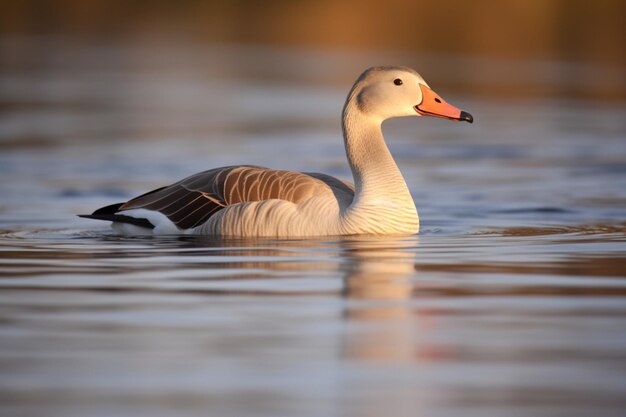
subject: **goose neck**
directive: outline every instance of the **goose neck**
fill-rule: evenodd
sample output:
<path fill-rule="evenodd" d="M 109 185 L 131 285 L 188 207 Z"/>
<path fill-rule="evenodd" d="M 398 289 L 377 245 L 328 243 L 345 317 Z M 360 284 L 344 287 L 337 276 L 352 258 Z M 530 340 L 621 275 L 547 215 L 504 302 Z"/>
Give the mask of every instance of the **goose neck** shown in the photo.
<path fill-rule="evenodd" d="M 398 192 L 398 188 L 408 193 L 405 182 L 384 140 L 382 129 L 382 120 L 368 116 L 348 105 L 344 111 L 343 118 L 343 132 L 347 158 L 355 180 L 356 194 L 360 195 L 367 193 L 387 194 L 386 189 Z"/>

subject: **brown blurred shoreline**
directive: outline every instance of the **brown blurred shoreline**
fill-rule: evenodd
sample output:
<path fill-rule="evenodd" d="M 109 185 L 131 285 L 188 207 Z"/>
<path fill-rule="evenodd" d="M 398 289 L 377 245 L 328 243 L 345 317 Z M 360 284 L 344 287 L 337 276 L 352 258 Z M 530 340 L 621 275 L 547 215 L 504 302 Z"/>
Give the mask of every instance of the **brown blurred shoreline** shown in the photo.
<path fill-rule="evenodd" d="M 4 2 L 0 16 L 0 34 L 70 34 L 100 37 L 122 37 L 144 33 L 169 33 L 189 36 L 209 42 L 264 43 L 313 47 L 334 47 L 356 49 L 385 48 L 507 57 L 521 56 L 591 61 L 625 65 L 625 56 L 623 45 L 626 2 L 618 0 L 519 0 L 497 1 L 478 0 L 470 2 L 457 0 L 439 1 L 394 0 L 385 2 L 373 1 L 258 1 L 244 0 L 223 2 L 213 1 L 175 1 L 65 0 L 27 0 Z"/>
<path fill-rule="evenodd" d="M 626 99 L 626 85 L 623 74 L 626 67 L 626 54 L 624 50 L 626 2 L 618 0 L 576 0 L 438 1 L 394 0 L 385 2 L 373 1 L 263 1 L 239 0 L 226 2 L 189 0 L 173 2 L 164 1 L 76 0 L 28 0 L 6 2 L 0 15 L 0 39 L 9 39 L 0 50 L 0 70 L 15 66 L 25 54 L 43 52 L 52 55 L 63 46 L 59 39 L 74 45 L 110 45 L 131 50 L 138 45 L 157 50 L 162 43 L 164 55 L 178 49 L 171 59 L 188 59 L 217 45 L 251 45 L 257 50 L 303 52 L 325 51 L 322 57 L 333 69 L 339 65 L 335 61 L 361 61 L 354 67 L 391 62 L 415 65 L 433 81 L 463 92 L 509 95 L 549 95 L 617 100 Z M 21 51 L 9 41 L 25 39 L 32 49 Z M 45 45 L 33 46 L 36 40 L 57 39 L 47 51 Z M 339 69 L 338 79 L 355 76 L 351 66 L 345 76 Z M 455 80 L 460 69 L 464 79 Z M 271 78 L 274 71 L 266 71 Z M 380 62 L 388 56 L 389 62 Z"/>

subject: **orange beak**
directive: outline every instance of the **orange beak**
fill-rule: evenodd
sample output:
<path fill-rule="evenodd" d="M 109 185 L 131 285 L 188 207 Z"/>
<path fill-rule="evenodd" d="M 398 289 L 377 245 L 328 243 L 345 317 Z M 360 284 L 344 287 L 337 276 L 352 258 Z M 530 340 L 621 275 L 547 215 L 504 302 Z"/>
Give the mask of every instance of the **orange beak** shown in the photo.
<path fill-rule="evenodd" d="M 439 97 L 434 91 L 422 84 L 420 86 L 422 93 L 422 99 L 421 103 L 415 106 L 415 110 L 421 115 L 439 117 L 457 121 L 466 121 L 473 124 L 473 119 L 472 115 L 449 104 Z"/>

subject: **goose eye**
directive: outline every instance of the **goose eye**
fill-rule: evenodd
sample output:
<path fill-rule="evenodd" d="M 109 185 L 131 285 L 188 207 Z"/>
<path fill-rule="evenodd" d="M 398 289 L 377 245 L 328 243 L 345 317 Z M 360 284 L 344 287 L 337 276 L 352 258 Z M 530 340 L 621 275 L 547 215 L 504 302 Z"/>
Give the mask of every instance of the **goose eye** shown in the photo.
<path fill-rule="evenodd" d="M 402 83 L 404 82 L 400 79 L 398 78 L 394 80 L 394 84 L 397 86 L 404 84 Z"/>

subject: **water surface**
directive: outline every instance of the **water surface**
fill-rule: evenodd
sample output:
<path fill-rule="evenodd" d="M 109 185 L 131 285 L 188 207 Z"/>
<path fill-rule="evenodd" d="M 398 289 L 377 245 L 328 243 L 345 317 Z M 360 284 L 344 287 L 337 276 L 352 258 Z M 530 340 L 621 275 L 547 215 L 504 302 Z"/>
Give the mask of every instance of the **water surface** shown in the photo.
<path fill-rule="evenodd" d="M 0 409 L 3 415 L 90 416 L 252 415 L 353 416 L 474 416 L 497 415 L 560 416 L 621 415 L 626 405 L 626 260 L 626 179 L 625 104 L 542 97 L 487 97 L 439 92 L 450 102 L 475 114 L 475 125 L 423 119 L 389 121 L 383 126 L 387 140 L 413 193 L 422 220 L 420 236 L 400 238 L 335 238 L 304 240 L 219 240 L 189 237 L 125 238 L 113 235 L 105 224 L 74 217 L 211 167 L 242 162 L 349 177 L 339 130 L 339 113 L 354 73 L 338 81 L 301 79 L 270 72 L 262 61 L 256 78 L 251 56 L 299 60 L 293 52 L 230 48 L 203 51 L 205 59 L 157 65 L 167 60 L 120 45 L 84 48 L 51 43 L 45 55 L 37 63 L 21 61 L 5 67 L 0 78 L 0 367 Z M 234 72 L 239 61 L 252 65 Z"/>

